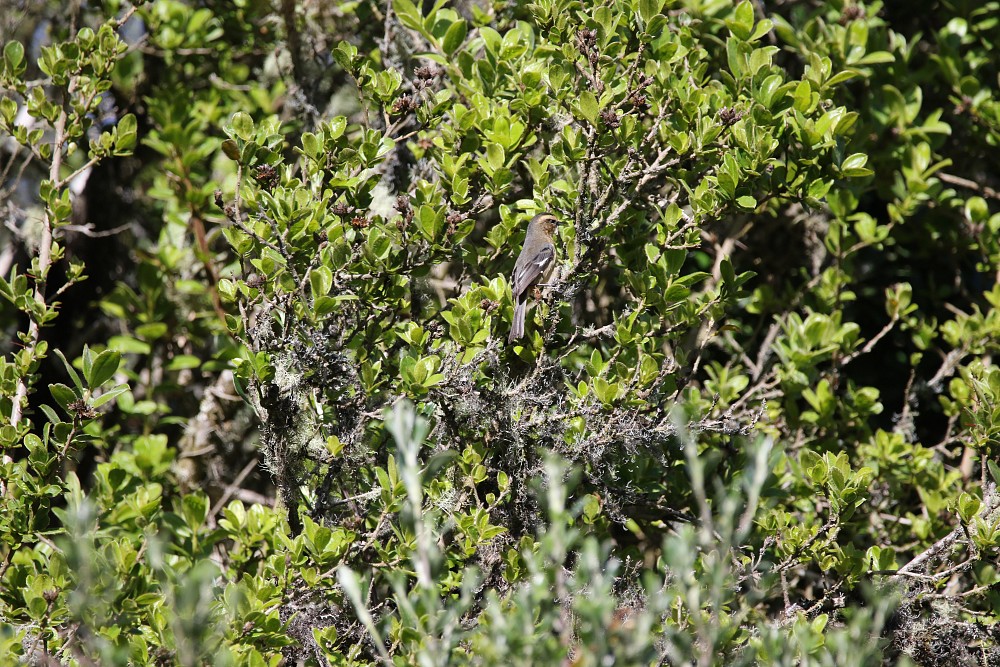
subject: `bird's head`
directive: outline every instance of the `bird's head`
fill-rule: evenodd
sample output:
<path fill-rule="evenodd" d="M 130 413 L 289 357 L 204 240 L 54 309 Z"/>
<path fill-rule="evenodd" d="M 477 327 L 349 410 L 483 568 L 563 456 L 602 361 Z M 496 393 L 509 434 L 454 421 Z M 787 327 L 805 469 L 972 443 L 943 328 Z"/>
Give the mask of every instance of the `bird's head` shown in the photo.
<path fill-rule="evenodd" d="M 546 236 L 551 237 L 554 233 L 558 224 L 558 219 L 554 216 L 548 213 L 542 213 L 534 217 L 529 224 L 529 227 L 534 227 L 538 228 L 545 233 Z"/>

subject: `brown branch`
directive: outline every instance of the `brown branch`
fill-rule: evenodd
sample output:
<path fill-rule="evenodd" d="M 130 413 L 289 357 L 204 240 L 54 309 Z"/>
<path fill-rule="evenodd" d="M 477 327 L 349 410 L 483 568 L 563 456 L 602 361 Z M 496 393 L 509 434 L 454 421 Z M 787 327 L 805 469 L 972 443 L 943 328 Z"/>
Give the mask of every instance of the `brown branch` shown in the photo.
<path fill-rule="evenodd" d="M 295 8 L 296 4 L 295 0 L 281 0 L 281 12 L 286 31 L 288 49 L 292 63 L 293 74 L 297 83 L 301 82 L 305 76 L 304 64 L 302 58 L 302 48 L 300 35 L 295 22 Z"/>
<path fill-rule="evenodd" d="M 931 559 L 938 556 L 947 549 L 951 547 L 963 533 L 962 526 L 957 526 L 956 528 L 933 544 L 930 548 L 919 554 L 902 567 L 897 570 L 894 574 L 899 575 L 906 575 L 915 574 L 915 570 Z"/>
<path fill-rule="evenodd" d="M 899 319 L 898 315 L 892 317 L 879 333 L 874 336 L 864 347 L 858 349 L 842 358 L 839 363 L 841 367 L 845 366 L 858 357 L 862 355 L 870 353 L 876 344 L 890 332 L 895 326 Z"/>
<path fill-rule="evenodd" d="M 239 489 L 240 485 L 253 470 L 257 467 L 259 460 L 256 455 L 252 460 L 248 462 L 233 481 L 232 483 L 227 486 L 224 492 L 210 510 L 209 517 L 213 524 L 215 523 L 215 518 L 229 500 Z"/>
<path fill-rule="evenodd" d="M 35 278 L 34 302 L 43 310 L 47 309 L 46 296 L 46 288 L 48 273 L 52 266 L 53 222 L 51 209 L 47 208 L 42 219 L 42 232 L 39 245 L 38 258 L 39 271 Z M 53 183 L 58 183 L 63 157 L 62 148 L 67 139 L 66 130 L 68 114 L 64 104 L 54 126 L 53 149 L 49 172 L 49 180 Z M 18 378 L 17 385 L 13 399 L 10 423 L 16 429 L 19 425 L 23 416 L 23 408 L 22 403 L 26 401 L 29 388 L 30 373 Z M 41 335 L 41 328 L 37 318 L 31 317 L 28 330 L 27 353 L 29 358 L 36 358 Z M 71 95 L 76 87 L 75 78 L 67 86 L 67 95 Z M 3 461 L 7 461 L 8 457 L 4 454 Z"/>
<path fill-rule="evenodd" d="M 950 184 L 977 192 L 992 199 L 1000 200 L 1000 193 L 988 186 L 982 185 L 974 181 L 958 176 L 939 171 L 936 175 L 941 180 Z"/>
<path fill-rule="evenodd" d="M 226 319 L 226 314 L 223 308 L 218 290 L 219 276 L 212 260 L 211 253 L 208 245 L 205 227 L 200 215 L 198 215 L 192 209 L 191 225 L 198 247 L 198 252 L 210 282 L 209 289 L 214 309 L 221 322 L 225 325 Z"/>

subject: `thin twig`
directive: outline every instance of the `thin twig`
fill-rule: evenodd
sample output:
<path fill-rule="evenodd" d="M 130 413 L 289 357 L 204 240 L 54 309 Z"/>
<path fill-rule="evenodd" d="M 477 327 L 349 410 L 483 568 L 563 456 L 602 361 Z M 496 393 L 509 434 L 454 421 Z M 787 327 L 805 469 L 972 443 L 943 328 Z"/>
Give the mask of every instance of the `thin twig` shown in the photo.
<path fill-rule="evenodd" d="M 211 509 L 209 515 L 211 517 L 215 517 L 239 488 L 242 483 L 251 472 L 257 467 L 259 460 L 256 455 L 252 460 L 248 462 L 233 481 L 233 482 L 226 487 L 225 491 Z"/>
<path fill-rule="evenodd" d="M 987 197 L 1000 200 L 1000 193 L 988 186 L 982 185 L 974 181 L 962 177 L 939 171 L 936 175 L 941 180 L 947 183 L 968 189 L 979 193 Z"/>
<path fill-rule="evenodd" d="M 840 366 L 843 367 L 861 355 L 870 353 L 876 344 L 892 330 L 899 319 L 898 316 L 893 316 L 880 332 L 867 342 L 865 346 L 856 350 L 850 354 L 843 357 L 840 361 Z"/>

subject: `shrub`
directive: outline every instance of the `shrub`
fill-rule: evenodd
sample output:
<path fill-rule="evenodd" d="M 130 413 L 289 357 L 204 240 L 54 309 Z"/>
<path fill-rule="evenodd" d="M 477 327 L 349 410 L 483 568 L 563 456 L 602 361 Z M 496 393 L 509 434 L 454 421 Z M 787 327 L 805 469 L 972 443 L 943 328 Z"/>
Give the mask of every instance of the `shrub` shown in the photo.
<path fill-rule="evenodd" d="M 25 11 L 23 25 L 50 25 L 48 36 L 19 29 L 3 49 L 0 165 L 11 222 L 0 287 L 7 344 L 0 370 L 0 652 L 28 662 L 175 664 L 844 664 L 988 664 L 997 659 L 995 565 L 1000 534 L 995 455 L 998 228 L 995 151 L 1000 132 L 993 58 L 999 7 L 788 2 L 768 14 L 751 2 L 637 0 L 596 7 L 570 0 L 523 3 L 376 3 L 195 6 L 159 0 L 132 7 L 114 1 L 62 16 L 45 4 Z M 506 344 L 512 313 L 509 275 L 530 217 L 545 211 L 558 217 L 556 274 L 531 297 L 525 338 Z"/>

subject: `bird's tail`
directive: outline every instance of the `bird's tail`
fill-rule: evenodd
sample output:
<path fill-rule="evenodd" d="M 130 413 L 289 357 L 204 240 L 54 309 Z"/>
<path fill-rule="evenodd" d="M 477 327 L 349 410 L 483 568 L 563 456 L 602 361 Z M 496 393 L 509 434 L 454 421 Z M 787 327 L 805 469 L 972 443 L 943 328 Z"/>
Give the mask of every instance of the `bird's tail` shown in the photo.
<path fill-rule="evenodd" d="M 517 300 L 515 304 L 514 314 L 510 334 L 508 338 L 508 343 L 512 343 L 524 335 L 524 328 L 526 308 L 526 300 Z"/>

